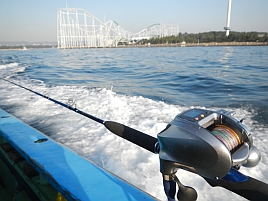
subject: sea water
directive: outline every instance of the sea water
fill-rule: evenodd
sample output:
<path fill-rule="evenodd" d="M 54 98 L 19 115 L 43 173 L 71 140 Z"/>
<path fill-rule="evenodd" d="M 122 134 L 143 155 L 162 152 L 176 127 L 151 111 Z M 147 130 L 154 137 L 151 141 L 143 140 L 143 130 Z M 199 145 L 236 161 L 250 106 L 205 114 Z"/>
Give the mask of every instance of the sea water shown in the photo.
<path fill-rule="evenodd" d="M 268 46 L 261 47 L 206 47 L 138 48 L 117 48 L 71 49 L 64 50 L 56 49 L 0 50 L 0 78 L 5 78 L 79 109 L 102 119 L 115 121 L 156 137 L 159 132 L 178 114 L 193 107 L 204 108 L 214 110 L 223 109 L 236 112 L 235 117 L 239 119 L 245 118 L 244 123 L 252 132 L 255 146 L 262 152 L 262 161 L 254 168 L 240 168 L 241 172 L 264 182 L 268 184 L 268 148 L 267 144 L 268 124 Z M 53 103 L 43 98 L 0 79 L 0 107 L 86 158 L 161 200 L 166 200 L 162 185 L 162 177 L 159 171 L 159 160 L 158 156 L 112 134 L 104 126 Z M 245 200 L 223 188 L 212 188 L 199 176 L 180 169 L 176 174 L 184 184 L 195 188 L 198 193 L 198 200 Z"/>

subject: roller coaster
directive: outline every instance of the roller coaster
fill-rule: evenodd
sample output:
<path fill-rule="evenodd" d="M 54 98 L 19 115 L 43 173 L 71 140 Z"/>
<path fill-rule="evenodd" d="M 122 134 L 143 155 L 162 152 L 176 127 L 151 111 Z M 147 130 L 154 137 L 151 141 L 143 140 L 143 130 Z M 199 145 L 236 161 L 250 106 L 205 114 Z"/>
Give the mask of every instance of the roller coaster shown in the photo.
<path fill-rule="evenodd" d="M 77 48 L 115 47 L 119 44 L 132 44 L 139 40 L 144 39 L 148 39 L 154 37 L 162 37 L 175 35 L 179 35 L 179 29 L 178 25 L 154 24 L 144 29 L 137 33 L 134 33 L 124 30 L 117 22 L 113 21 L 102 22 L 102 21 L 98 19 L 88 12 L 82 9 L 74 8 L 66 8 L 62 9 L 59 9 L 57 13 L 57 36 L 58 48 L 62 49 Z"/>

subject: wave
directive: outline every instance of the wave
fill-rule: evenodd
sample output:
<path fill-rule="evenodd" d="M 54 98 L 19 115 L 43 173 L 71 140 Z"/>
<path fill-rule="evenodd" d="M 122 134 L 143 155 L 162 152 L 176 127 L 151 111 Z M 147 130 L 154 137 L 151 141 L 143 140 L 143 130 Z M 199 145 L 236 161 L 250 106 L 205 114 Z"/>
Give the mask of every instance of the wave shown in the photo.
<path fill-rule="evenodd" d="M 0 69 L 8 69 L 16 67 L 20 64 L 16 62 L 14 63 L 2 64 L 0 65 Z"/>
<path fill-rule="evenodd" d="M 3 63 L 0 66 L 1 74 L 1 78 L 9 79 L 10 78 L 21 73 L 25 72 L 26 68 L 27 67 L 20 66 L 20 64 L 16 62 L 8 63 L 3 64 L 5 62 L 0 62 Z"/>

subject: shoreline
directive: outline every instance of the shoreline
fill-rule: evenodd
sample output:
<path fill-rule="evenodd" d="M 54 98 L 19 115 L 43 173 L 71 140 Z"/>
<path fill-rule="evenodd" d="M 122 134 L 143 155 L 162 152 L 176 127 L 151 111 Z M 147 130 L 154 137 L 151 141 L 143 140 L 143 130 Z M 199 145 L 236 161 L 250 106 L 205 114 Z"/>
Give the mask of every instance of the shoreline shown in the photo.
<path fill-rule="evenodd" d="M 185 43 L 167 44 L 154 44 L 136 45 L 132 45 L 122 46 L 124 47 L 160 47 L 205 47 L 212 46 L 210 47 L 217 46 L 268 46 L 268 42 L 219 42 L 213 42 L 209 43 Z M 120 47 L 122 47 L 121 46 L 117 46 Z"/>
<path fill-rule="evenodd" d="M 268 42 L 213 42 L 209 43 L 176 43 L 168 44 L 170 43 L 160 44 L 145 44 L 141 45 L 141 44 L 122 45 L 106 47 L 91 47 L 73 48 L 59 48 L 62 49 L 82 49 L 101 48 L 127 48 L 152 47 L 205 47 L 224 46 L 268 46 Z M 20 45 L 15 45 L 13 46 L 0 46 L 0 50 L 19 50 L 36 49 L 53 48 L 57 48 L 57 46 L 53 45 L 38 45 L 40 46 L 32 45 L 28 45 L 24 46 Z"/>

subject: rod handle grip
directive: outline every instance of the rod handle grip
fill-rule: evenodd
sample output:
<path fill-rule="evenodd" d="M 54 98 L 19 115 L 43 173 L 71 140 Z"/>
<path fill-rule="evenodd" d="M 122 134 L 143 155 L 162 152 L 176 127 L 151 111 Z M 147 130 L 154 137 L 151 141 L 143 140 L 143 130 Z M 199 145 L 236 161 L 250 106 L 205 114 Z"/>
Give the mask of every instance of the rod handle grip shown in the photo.
<path fill-rule="evenodd" d="M 118 136 L 122 137 L 122 138 L 127 140 L 145 149 L 154 153 L 155 153 L 155 146 L 158 141 L 157 138 L 151 136 L 139 131 L 124 125 L 116 122 L 110 121 L 105 121 L 104 124 L 105 127 L 110 131 Z"/>
<path fill-rule="evenodd" d="M 204 178 L 211 186 L 216 187 L 214 186 L 219 186 L 229 190 L 249 200 L 258 201 L 267 201 L 268 199 L 268 184 L 265 183 L 256 179 L 250 177 L 245 181 L 241 182 L 237 182 L 229 181 L 222 179 L 216 180 L 205 178 Z"/>

